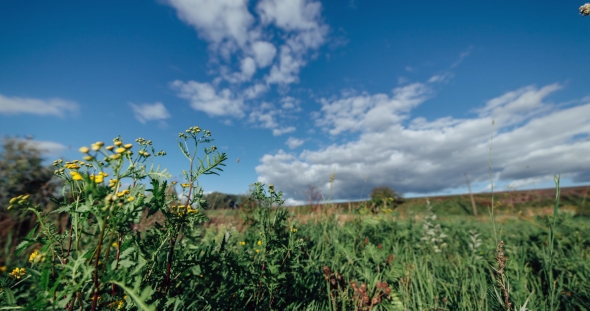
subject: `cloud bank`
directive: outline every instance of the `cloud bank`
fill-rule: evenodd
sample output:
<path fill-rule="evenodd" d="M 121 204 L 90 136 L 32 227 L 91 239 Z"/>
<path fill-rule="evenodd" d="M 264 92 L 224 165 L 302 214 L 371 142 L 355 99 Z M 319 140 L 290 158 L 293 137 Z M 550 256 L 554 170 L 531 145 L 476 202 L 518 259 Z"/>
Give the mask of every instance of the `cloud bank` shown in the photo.
<path fill-rule="evenodd" d="M 590 136 L 590 100 L 573 107 L 560 108 L 548 101 L 547 97 L 563 87 L 559 83 L 541 87 L 529 86 L 508 92 L 490 100 L 477 111 L 475 117 L 462 119 L 450 117 L 428 120 L 420 117 L 410 118 L 410 110 L 428 99 L 432 92 L 428 85 L 418 83 L 394 89 L 391 96 L 386 94 L 351 96 L 330 100 L 320 99 L 322 107 L 315 124 L 335 138 L 351 132 L 359 132 L 358 138 L 339 144 L 335 143 L 319 150 L 304 150 L 298 154 L 282 151 L 264 155 L 256 169 L 260 182 L 271 183 L 295 199 L 305 199 L 302 194 L 308 185 L 318 186 L 325 194 L 329 191 L 329 175 L 335 171 L 333 199 L 358 199 L 367 175 L 366 189 L 385 184 L 403 193 L 427 194 L 465 185 L 464 173 L 468 173 L 473 183 L 489 181 L 488 160 L 490 149 L 490 138 L 493 132 L 492 166 L 496 180 L 512 181 L 517 186 L 549 178 L 559 173 L 575 182 L 590 182 L 590 164 L 586 156 L 590 151 L 590 140 L 581 138 Z"/>

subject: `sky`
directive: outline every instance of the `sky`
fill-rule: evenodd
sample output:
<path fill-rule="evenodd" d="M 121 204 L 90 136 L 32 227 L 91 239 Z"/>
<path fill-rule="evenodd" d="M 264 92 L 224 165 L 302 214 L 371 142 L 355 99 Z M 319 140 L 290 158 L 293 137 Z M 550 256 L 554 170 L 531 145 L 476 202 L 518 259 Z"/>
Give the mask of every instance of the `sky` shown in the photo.
<path fill-rule="evenodd" d="M 388 186 L 408 197 L 467 193 L 467 176 L 474 192 L 490 192 L 490 176 L 496 191 L 554 187 L 553 175 L 560 174 L 562 186 L 584 185 L 590 183 L 590 17 L 579 16 L 580 1 L 496 1 L 485 4 L 474 1 L 393 1 L 243 0 L 41 1 L 0 1 L 0 136 L 33 137 L 35 144 L 46 151 L 47 161 L 80 159 L 78 148 L 99 141 L 108 142 L 119 135 L 129 143 L 139 137 L 152 140 L 156 149 L 165 149 L 168 155 L 157 160 L 179 181 L 188 164 L 177 146 L 178 133 L 193 125 L 211 131 L 217 149 L 229 155 L 221 176 L 205 176 L 199 181 L 205 192 L 246 194 L 250 184 L 259 181 L 283 191 L 289 205 L 306 202 L 310 185 L 322 193 L 326 200 L 359 200 L 367 197 L 374 186 Z"/>

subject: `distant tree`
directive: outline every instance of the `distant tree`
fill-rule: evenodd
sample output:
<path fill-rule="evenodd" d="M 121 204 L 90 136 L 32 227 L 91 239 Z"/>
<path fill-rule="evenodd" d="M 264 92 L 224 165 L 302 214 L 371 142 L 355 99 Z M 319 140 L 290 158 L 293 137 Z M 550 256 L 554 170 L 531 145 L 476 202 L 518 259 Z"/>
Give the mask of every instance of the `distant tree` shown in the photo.
<path fill-rule="evenodd" d="M 35 146 L 31 138 L 24 139 L 5 137 L 1 140 L 2 146 L 0 153 L 0 248 L 5 250 L 10 246 L 9 254 L 12 253 L 19 237 L 27 232 L 35 224 L 35 219 L 30 216 L 15 218 L 13 213 L 7 211 L 10 199 L 23 194 L 29 194 L 31 202 L 35 205 L 40 205 L 42 209 L 52 209 L 55 205 L 50 200 L 51 196 L 59 196 L 58 191 L 61 187 L 60 179 L 54 177 L 54 171 L 52 167 L 44 165 L 44 159 L 42 155 L 44 151 Z M 55 215 L 59 222 L 59 215 Z"/>
<path fill-rule="evenodd" d="M 401 195 L 399 194 L 393 189 L 387 186 L 380 186 L 373 188 L 370 195 L 374 208 L 382 206 L 387 207 L 395 208 L 396 206 L 400 204 L 404 201 Z"/>
<path fill-rule="evenodd" d="M 227 194 L 218 192 L 213 192 L 204 196 L 204 199 L 208 202 L 210 209 L 230 209 L 239 208 L 244 201 L 248 198 L 248 196 L 242 195 Z"/>
<path fill-rule="evenodd" d="M 31 138 L 24 139 L 5 137 L 2 140 L 2 149 L 0 152 L 0 211 L 6 211 L 10 199 L 21 194 L 30 194 L 31 203 L 45 205 L 50 202 L 50 197 L 57 194 L 56 191 L 60 185 L 59 180 L 54 177 L 54 169 L 50 166 L 44 165 L 43 151 L 35 146 Z"/>

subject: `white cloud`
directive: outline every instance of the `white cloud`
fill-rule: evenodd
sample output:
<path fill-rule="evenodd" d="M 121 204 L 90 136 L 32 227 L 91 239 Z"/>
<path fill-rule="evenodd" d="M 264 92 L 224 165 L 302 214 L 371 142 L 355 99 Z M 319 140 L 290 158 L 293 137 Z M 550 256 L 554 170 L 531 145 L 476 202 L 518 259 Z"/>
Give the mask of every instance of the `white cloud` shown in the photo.
<path fill-rule="evenodd" d="M 251 47 L 254 53 L 254 57 L 257 63 L 260 68 L 264 68 L 272 64 L 274 58 L 276 54 L 276 47 L 272 43 L 264 41 L 257 41 L 253 43 Z"/>
<path fill-rule="evenodd" d="M 353 132 L 362 131 L 379 131 L 397 124 L 408 118 L 407 113 L 414 107 L 428 99 L 431 92 L 430 88 L 423 84 L 419 83 L 413 84 L 393 89 L 393 96 L 382 94 L 371 95 L 364 93 L 358 96 L 352 96 L 332 101 L 325 99 L 319 100 L 322 105 L 321 114 L 316 121 L 316 125 L 320 126 L 329 131 L 330 135 L 337 135 L 347 131 Z"/>
<path fill-rule="evenodd" d="M 52 158 L 61 156 L 63 152 L 69 148 L 64 145 L 60 143 L 51 141 L 43 141 L 28 139 L 18 139 L 24 142 L 29 146 L 35 148 L 43 153 L 43 155 Z"/>
<path fill-rule="evenodd" d="M 318 186 L 323 193 L 329 191 L 328 179 L 332 171 L 336 172 L 333 194 L 333 199 L 352 199 L 360 196 L 365 177 L 369 175 L 365 189 L 370 189 L 375 186 L 388 185 L 401 192 L 430 193 L 466 185 L 463 173 L 469 173 L 472 183 L 489 181 L 488 163 L 490 135 L 494 132 L 492 156 L 492 167 L 498 180 L 512 182 L 519 186 L 535 180 L 544 180 L 559 172 L 576 182 L 590 181 L 590 163 L 585 156 L 590 153 L 590 141 L 571 140 L 575 135 L 590 135 L 590 102 L 559 110 L 546 101 L 546 97 L 562 86 L 554 84 L 540 88 L 529 86 L 510 92 L 488 101 L 476 117 L 463 119 L 448 117 L 430 121 L 423 118 L 414 118 L 406 125 L 398 120 L 409 119 L 408 111 L 428 97 L 423 85 L 415 84 L 412 89 L 396 89 L 392 98 L 384 94 L 355 96 L 332 101 L 324 101 L 319 126 L 334 136 L 350 130 L 360 132 L 359 138 L 340 144 L 336 143 L 318 150 L 305 150 L 297 154 L 281 151 L 263 156 L 260 165 L 256 167 L 260 182 L 271 183 L 291 197 L 302 200 L 294 193 L 300 193 L 310 185 Z M 388 108 L 382 110 L 383 119 L 392 121 L 374 128 L 367 113 L 381 106 Z"/>
<path fill-rule="evenodd" d="M 272 130 L 273 136 L 280 136 L 284 134 L 289 133 L 296 131 L 296 128 L 293 126 L 286 126 L 288 127 L 284 127 L 276 128 Z"/>
<path fill-rule="evenodd" d="M 31 98 L 11 97 L 7 97 L 1 94 L 0 95 L 0 114 L 11 115 L 25 114 L 48 115 L 63 117 L 68 113 L 75 113 L 78 111 L 79 107 L 77 103 L 57 98 L 55 99 L 44 100 Z"/>
<path fill-rule="evenodd" d="M 271 66 L 270 72 L 265 78 L 266 83 L 287 84 L 297 82 L 300 68 L 306 64 L 309 52 L 318 48 L 325 42 L 329 27 L 323 23 L 321 15 L 322 4 L 318 1 L 308 0 L 261 0 L 255 7 L 259 20 L 248 10 L 247 0 L 168 0 L 167 3 L 176 9 L 179 19 L 194 27 L 200 37 L 210 43 L 211 57 L 217 61 L 217 55 L 221 55 L 223 59 L 220 69 L 221 77 L 231 83 L 242 83 L 251 80 L 257 70 Z M 233 64 L 233 55 L 239 59 L 240 72 L 227 72 L 226 67 Z M 276 63 L 277 46 L 280 46 L 280 55 Z"/>
<path fill-rule="evenodd" d="M 285 143 L 289 148 L 290 149 L 294 149 L 300 146 L 304 143 L 304 140 L 295 138 L 293 137 L 289 137 Z"/>
<path fill-rule="evenodd" d="M 229 89 L 224 89 L 217 93 L 215 89 L 210 83 L 201 83 L 194 81 L 184 82 L 177 80 L 171 83 L 172 88 L 178 92 L 178 96 L 189 101 L 192 108 L 196 110 L 205 112 L 210 116 L 227 116 L 242 117 L 244 114 L 244 108 L 243 99 L 239 97 L 234 97 Z"/>
<path fill-rule="evenodd" d="M 162 121 L 167 119 L 171 117 L 170 113 L 168 111 L 165 107 L 161 102 L 157 102 L 152 104 L 142 104 L 138 105 L 131 103 L 130 104 L 133 110 L 136 119 L 140 122 L 144 124 L 149 121 L 157 120 L 158 121 Z"/>
<path fill-rule="evenodd" d="M 249 122 L 254 123 L 263 128 L 271 129 L 274 136 L 279 136 L 288 133 L 293 132 L 297 129 L 293 126 L 281 126 L 279 123 L 278 118 L 284 119 L 287 117 L 286 112 L 282 109 L 276 109 L 274 105 L 268 102 L 264 102 L 254 109 L 252 111 L 249 115 Z"/>

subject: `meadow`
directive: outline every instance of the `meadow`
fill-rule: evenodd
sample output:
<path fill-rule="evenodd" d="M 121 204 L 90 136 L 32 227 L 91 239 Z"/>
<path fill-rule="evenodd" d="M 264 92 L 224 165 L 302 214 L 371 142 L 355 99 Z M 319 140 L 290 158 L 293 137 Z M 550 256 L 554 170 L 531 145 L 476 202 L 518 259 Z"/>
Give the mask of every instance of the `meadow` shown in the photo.
<path fill-rule="evenodd" d="M 63 180 L 62 197 L 51 199 L 55 209 L 33 204 L 26 192 L 12 198 L 7 209 L 15 218 L 34 215 L 36 226 L 15 245 L 5 240 L 0 279 L 0 310 L 432 310 L 590 310 L 590 231 L 584 197 L 561 198 L 558 176 L 553 199 L 543 201 L 537 206 L 523 202 L 509 204 L 499 195 L 487 197 L 487 205 L 478 197 L 479 217 L 470 216 L 464 200 L 416 199 L 396 207 L 369 203 L 341 204 L 326 202 L 322 205 L 285 208 L 281 192 L 272 185 L 253 184 L 249 201 L 237 210 L 209 210 L 197 178 L 203 175 L 221 173 L 228 156 L 215 150 L 209 131 L 193 126 L 178 136 L 180 151 L 188 159 L 183 181 L 170 181 L 168 172 L 153 163 L 166 152 L 155 150 L 150 141 L 141 138 L 130 144 L 117 136 L 109 146 L 101 141 L 80 149 L 82 160 L 54 162 L 56 176 Z"/>

